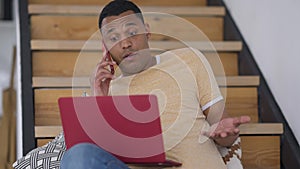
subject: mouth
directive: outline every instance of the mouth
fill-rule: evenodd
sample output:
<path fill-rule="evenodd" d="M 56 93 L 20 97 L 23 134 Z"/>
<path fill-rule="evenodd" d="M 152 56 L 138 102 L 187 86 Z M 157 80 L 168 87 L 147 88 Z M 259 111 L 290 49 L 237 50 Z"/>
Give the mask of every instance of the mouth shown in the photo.
<path fill-rule="evenodd" d="M 124 55 L 123 58 L 124 59 L 128 59 L 134 56 L 135 55 L 137 54 L 135 53 L 128 53 Z"/>

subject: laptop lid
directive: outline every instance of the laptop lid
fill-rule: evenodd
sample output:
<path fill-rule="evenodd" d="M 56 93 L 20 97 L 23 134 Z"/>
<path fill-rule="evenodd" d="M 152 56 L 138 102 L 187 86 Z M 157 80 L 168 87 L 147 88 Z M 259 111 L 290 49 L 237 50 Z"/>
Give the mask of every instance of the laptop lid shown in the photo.
<path fill-rule="evenodd" d="M 162 132 L 160 120 L 160 115 L 156 96 L 152 95 L 131 95 L 129 96 L 108 96 L 86 97 L 68 97 L 60 98 L 58 102 L 60 110 L 62 123 L 64 132 L 67 149 L 76 144 L 86 142 L 95 144 L 106 150 L 114 155 L 122 161 L 126 163 L 163 163 L 166 161 L 163 143 Z"/>

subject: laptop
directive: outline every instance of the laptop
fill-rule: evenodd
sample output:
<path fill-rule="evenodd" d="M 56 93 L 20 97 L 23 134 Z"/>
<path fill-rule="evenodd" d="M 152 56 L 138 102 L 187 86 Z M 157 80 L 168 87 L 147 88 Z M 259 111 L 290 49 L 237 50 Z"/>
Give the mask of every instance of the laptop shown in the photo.
<path fill-rule="evenodd" d="M 181 163 L 165 159 L 166 158 L 163 141 L 161 125 L 157 97 L 154 95 L 126 95 L 122 96 L 99 96 L 77 97 L 61 97 L 58 101 L 67 150 L 78 143 L 90 143 L 95 144 L 112 154 L 125 163 L 130 164 L 138 165 L 170 167 L 181 166 Z"/>

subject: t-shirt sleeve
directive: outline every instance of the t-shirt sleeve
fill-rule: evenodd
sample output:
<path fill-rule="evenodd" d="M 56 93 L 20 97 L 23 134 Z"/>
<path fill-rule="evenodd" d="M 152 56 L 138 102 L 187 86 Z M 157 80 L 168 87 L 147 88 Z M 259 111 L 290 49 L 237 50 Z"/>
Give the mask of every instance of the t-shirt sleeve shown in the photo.
<path fill-rule="evenodd" d="M 208 108 L 223 99 L 223 97 L 218 86 L 216 79 L 214 75 L 211 67 L 209 63 L 203 54 L 199 51 L 195 49 L 192 49 L 194 53 L 197 57 L 195 63 L 198 66 L 195 66 L 195 74 L 197 82 L 199 100 L 202 111 L 206 110 Z"/>

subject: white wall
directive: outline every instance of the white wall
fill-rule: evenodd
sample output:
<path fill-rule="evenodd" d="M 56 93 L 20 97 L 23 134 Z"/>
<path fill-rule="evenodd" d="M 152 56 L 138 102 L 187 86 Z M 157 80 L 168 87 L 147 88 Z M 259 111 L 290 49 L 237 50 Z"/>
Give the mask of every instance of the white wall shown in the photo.
<path fill-rule="evenodd" d="M 18 38 L 17 28 L 18 26 L 16 23 L 17 18 L 18 14 L 17 0 L 14 0 L 14 20 L 12 21 L 0 21 L 0 104 L 0 115 L 1 117 L 3 111 L 2 102 L 2 91 L 8 87 L 9 85 L 10 76 L 12 61 L 13 50 L 13 46 L 17 45 L 17 57 L 16 61 L 15 80 L 15 88 L 17 92 L 17 110 L 16 114 L 17 118 L 17 158 L 20 158 L 22 155 L 22 126 L 21 119 L 22 121 L 21 104 L 21 92 L 20 88 L 21 84 L 20 79 L 20 64 L 19 45 L 19 44 L 15 43 L 20 41 L 16 39 Z"/>
<path fill-rule="evenodd" d="M 300 141 L 300 123 L 298 122 L 300 118 L 300 110 L 298 106 L 300 103 L 300 38 L 300 0 L 224 0 L 224 1 L 244 37 L 270 88 L 284 115 L 292 129 L 299 143 Z"/>
<path fill-rule="evenodd" d="M 9 86 L 10 74 L 11 70 L 11 66 L 13 51 L 13 47 L 16 43 L 16 34 L 15 23 L 11 21 L 0 21 L 0 104 L 0 115 L 2 115 L 3 108 L 2 107 L 2 91 Z"/>

